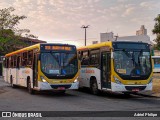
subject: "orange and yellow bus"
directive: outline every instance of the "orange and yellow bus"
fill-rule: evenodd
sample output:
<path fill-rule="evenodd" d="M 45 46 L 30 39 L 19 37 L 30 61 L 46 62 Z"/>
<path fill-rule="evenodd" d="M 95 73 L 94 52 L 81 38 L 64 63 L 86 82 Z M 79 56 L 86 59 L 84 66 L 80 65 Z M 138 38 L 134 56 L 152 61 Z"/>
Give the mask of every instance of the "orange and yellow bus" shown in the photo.
<path fill-rule="evenodd" d="M 143 91 L 152 90 L 152 76 L 153 72 L 152 67 L 152 63 L 150 49 L 150 45 L 146 43 L 139 42 L 135 42 L 113 41 L 107 41 L 109 42 L 98 43 L 100 44 L 95 44 L 79 48 L 78 49 L 79 57 L 81 61 L 81 68 L 79 80 L 80 84 L 80 87 L 86 87 L 90 88 L 93 94 L 98 94 L 99 91 L 106 91 L 121 92 L 127 94 L 129 93 Z"/>
<path fill-rule="evenodd" d="M 27 87 L 28 88 L 28 92 L 32 94 L 34 91 L 51 90 L 56 90 L 61 92 L 64 93 L 66 89 L 78 89 L 79 85 L 79 81 L 77 79 L 79 75 L 80 63 L 78 60 L 76 46 L 72 45 L 64 44 L 58 44 L 45 43 L 41 44 L 38 44 L 18 50 L 14 52 L 5 55 L 4 66 L 3 75 L 6 82 L 10 83 L 12 87 L 19 86 Z"/>

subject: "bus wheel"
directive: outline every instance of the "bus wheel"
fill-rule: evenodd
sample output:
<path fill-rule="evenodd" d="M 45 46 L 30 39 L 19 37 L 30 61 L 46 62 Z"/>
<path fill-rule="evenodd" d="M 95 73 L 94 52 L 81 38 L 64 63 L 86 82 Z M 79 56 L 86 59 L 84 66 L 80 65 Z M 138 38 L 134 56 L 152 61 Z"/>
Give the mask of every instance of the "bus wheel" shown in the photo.
<path fill-rule="evenodd" d="M 13 79 L 11 75 L 10 79 L 10 83 L 12 88 L 15 88 L 15 85 L 13 83 Z"/>
<path fill-rule="evenodd" d="M 98 95 L 99 93 L 97 82 L 95 79 L 93 80 L 91 80 L 90 88 L 92 93 L 95 95 Z"/>
<path fill-rule="evenodd" d="M 34 90 L 31 88 L 31 81 L 29 79 L 27 82 L 27 87 L 28 91 L 30 94 L 34 94 Z"/>

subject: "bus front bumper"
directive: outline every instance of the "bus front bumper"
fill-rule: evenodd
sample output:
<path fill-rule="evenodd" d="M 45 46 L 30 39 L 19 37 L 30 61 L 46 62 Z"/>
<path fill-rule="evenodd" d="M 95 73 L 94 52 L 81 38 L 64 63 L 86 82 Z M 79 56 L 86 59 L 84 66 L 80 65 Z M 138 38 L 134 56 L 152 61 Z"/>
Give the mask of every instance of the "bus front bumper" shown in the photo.
<path fill-rule="evenodd" d="M 112 91 L 117 92 L 132 92 L 147 91 L 151 91 L 152 89 L 152 83 L 150 83 L 146 85 L 126 85 L 114 83 L 112 81 L 111 85 L 112 87 Z"/>
<path fill-rule="evenodd" d="M 76 81 L 76 82 L 69 84 L 50 84 L 47 82 L 38 82 L 38 90 L 61 90 L 74 89 L 78 89 L 79 87 L 79 81 Z"/>

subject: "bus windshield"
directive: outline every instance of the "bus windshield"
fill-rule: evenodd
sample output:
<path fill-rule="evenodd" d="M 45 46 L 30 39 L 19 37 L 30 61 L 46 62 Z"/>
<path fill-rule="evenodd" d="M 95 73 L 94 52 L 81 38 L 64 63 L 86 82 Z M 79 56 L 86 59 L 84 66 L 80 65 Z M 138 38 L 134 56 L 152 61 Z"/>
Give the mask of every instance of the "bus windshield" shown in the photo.
<path fill-rule="evenodd" d="M 115 51 L 114 52 L 114 63 L 115 71 L 120 75 L 123 77 L 124 76 L 137 77 L 148 76 L 151 72 L 152 70 L 150 53 L 149 51 L 139 50 L 117 50 Z"/>
<path fill-rule="evenodd" d="M 75 75 L 77 73 L 78 69 L 78 65 L 77 54 L 72 52 L 73 53 L 67 52 L 48 52 L 50 53 L 46 52 L 47 53 L 43 52 L 45 53 L 41 53 L 41 67 L 42 73 L 43 71 L 46 75 L 53 76 L 60 76 Z"/>

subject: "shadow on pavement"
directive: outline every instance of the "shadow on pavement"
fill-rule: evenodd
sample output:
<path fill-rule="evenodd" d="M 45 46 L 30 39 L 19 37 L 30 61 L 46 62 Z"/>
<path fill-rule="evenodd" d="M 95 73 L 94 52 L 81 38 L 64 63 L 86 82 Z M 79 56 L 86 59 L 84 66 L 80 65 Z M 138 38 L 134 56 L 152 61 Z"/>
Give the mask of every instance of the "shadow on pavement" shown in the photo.
<path fill-rule="evenodd" d="M 136 93 L 132 94 L 134 93 L 129 94 L 119 93 L 108 91 L 101 91 L 103 92 L 99 92 L 101 93 L 96 96 L 103 97 L 111 98 L 115 99 L 113 98 L 118 99 L 126 99 L 139 98 L 146 97 L 150 97 L 153 98 L 151 97 L 157 98 L 154 96 L 152 96 L 141 94 Z M 82 88 L 77 91 L 82 92 L 87 94 L 91 94 L 92 95 L 91 91 L 89 90 L 91 89 L 86 88 Z"/>

